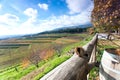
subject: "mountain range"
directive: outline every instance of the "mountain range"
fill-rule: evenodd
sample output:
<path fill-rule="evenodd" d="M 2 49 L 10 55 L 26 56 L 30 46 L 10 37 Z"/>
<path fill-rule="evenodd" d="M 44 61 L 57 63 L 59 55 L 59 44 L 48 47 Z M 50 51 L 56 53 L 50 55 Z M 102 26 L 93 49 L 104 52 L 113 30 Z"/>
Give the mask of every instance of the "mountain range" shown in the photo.
<path fill-rule="evenodd" d="M 39 33 L 26 35 L 10 35 L 4 36 L 0 36 L 0 39 L 5 39 L 14 38 L 27 37 L 31 36 L 35 36 L 43 34 L 47 34 L 58 33 L 81 33 L 86 31 L 88 29 L 86 28 L 92 27 L 92 24 L 89 23 L 89 24 L 80 25 L 76 26 L 72 26 L 59 28 L 53 30 L 41 32 Z"/>

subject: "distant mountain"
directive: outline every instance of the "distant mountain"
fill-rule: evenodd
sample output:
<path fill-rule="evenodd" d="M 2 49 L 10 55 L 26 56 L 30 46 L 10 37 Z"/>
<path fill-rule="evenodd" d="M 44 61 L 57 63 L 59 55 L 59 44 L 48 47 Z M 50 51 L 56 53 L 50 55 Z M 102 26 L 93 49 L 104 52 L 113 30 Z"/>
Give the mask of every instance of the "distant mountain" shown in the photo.
<path fill-rule="evenodd" d="M 68 27 L 64 27 L 55 29 L 50 31 L 46 31 L 35 34 L 21 35 L 12 35 L 4 36 L 0 36 L 0 40 L 14 38 L 19 38 L 25 37 L 29 37 L 33 36 L 31 37 L 36 36 L 43 34 L 47 34 L 58 33 L 79 33 L 86 32 L 87 28 L 92 27 L 92 24 L 86 24 L 84 25 L 72 26 Z"/>
<path fill-rule="evenodd" d="M 83 28 L 92 27 L 93 25 L 89 23 L 90 24 L 79 25 L 75 26 L 63 27 L 55 29 L 54 30 L 64 29 L 65 28 L 70 28 L 68 29 L 73 28 Z"/>
<path fill-rule="evenodd" d="M 23 36 L 21 35 L 8 35 L 4 36 L 0 36 L 0 40 L 4 40 L 12 38 L 19 38 Z"/>
<path fill-rule="evenodd" d="M 46 34 L 59 33 L 77 33 L 86 32 L 87 28 L 92 27 L 92 24 L 87 24 L 83 25 L 73 26 L 68 27 L 64 27 L 55 29 L 50 31 L 46 31 L 39 33 L 38 32 L 38 36 L 40 34 Z"/>

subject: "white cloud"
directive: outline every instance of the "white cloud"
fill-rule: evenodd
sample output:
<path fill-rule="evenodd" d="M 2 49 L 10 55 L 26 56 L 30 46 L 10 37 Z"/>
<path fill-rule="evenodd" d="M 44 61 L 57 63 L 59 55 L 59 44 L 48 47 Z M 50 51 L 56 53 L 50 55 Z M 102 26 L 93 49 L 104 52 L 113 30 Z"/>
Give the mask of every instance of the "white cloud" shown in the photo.
<path fill-rule="evenodd" d="M 29 17 L 26 21 L 21 24 L 21 26 L 26 26 L 24 27 L 32 25 L 32 23 L 36 22 L 37 14 L 38 13 L 36 9 L 31 8 L 27 8 L 24 12 L 24 14 L 28 16 Z"/>
<path fill-rule="evenodd" d="M 50 29 L 48 30 L 61 27 L 66 27 L 80 25 L 81 24 L 85 24 L 90 22 L 90 18 L 88 17 L 89 15 L 85 12 L 82 13 L 77 15 L 72 16 L 64 15 L 58 17 L 54 16 L 53 16 L 49 19 L 40 24 L 41 27 L 43 27 L 43 26 L 47 28 L 45 29 Z"/>
<path fill-rule="evenodd" d="M 90 22 L 90 16 L 89 18 L 90 14 L 88 14 L 88 11 L 85 11 L 81 13 L 76 15 L 64 15 L 56 17 L 57 16 L 52 16 L 45 20 L 41 20 L 35 19 L 34 22 L 28 20 L 21 25 L 21 26 L 25 29 L 21 31 L 24 33 L 35 33 L 47 30 L 51 30 L 57 28 L 63 27 L 76 26 L 81 24 L 85 24 Z M 89 9 L 90 8 L 86 9 L 89 10 Z"/>
<path fill-rule="evenodd" d="M 56 28 L 65 27 L 74 26 L 82 24 L 85 24 L 90 22 L 90 14 L 89 10 L 91 10 L 93 6 L 94 5 L 90 5 L 86 10 L 78 14 L 74 15 L 68 15 L 54 16 L 54 15 L 44 20 L 41 20 L 37 18 L 37 10 L 30 8 L 26 9 L 24 12 L 29 18 L 25 21 L 24 22 L 20 21 L 22 23 L 17 23 L 19 22 L 19 18 L 17 16 L 10 14 L 5 14 L 0 16 L 0 35 L 9 35 L 16 34 L 14 35 L 21 34 L 27 34 L 36 33 L 48 30 L 51 30 Z M 1 24 L 1 22 L 4 23 L 2 22 L 6 23 L 11 22 L 12 25 L 9 25 L 9 28 L 8 25 Z M 11 16 L 13 17 L 10 17 Z"/>
<path fill-rule="evenodd" d="M 89 0 L 66 0 L 67 6 L 70 10 L 70 14 L 79 13 L 87 9 L 85 8 L 89 8 L 88 7 L 91 3 L 91 1 Z"/>
<path fill-rule="evenodd" d="M 66 27 L 79 25 L 83 24 L 90 23 L 91 16 L 90 18 L 91 14 L 91 12 L 90 12 L 93 8 L 93 4 L 91 4 L 91 6 L 90 4 L 88 8 L 85 8 L 87 9 L 82 12 L 78 14 L 74 15 L 62 15 L 57 17 L 55 16 L 54 15 L 49 18 L 45 21 L 41 23 L 40 24 L 41 27 L 43 27 L 43 26 L 47 28 L 45 29 L 52 29 L 62 27 Z"/>
<path fill-rule="evenodd" d="M 11 14 L 7 13 L 3 15 L 0 15 L 0 24 L 13 25 L 14 23 L 14 25 L 19 21 L 19 17 L 16 17 L 18 16 Z"/>
<path fill-rule="evenodd" d="M 24 12 L 24 14 L 30 17 L 37 17 L 37 13 L 38 13 L 36 9 L 31 8 L 27 8 Z"/>
<path fill-rule="evenodd" d="M 0 15 L 0 36 L 8 35 L 15 34 L 17 34 L 17 31 L 15 31 L 15 27 L 17 30 L 18 24 L 19 26 L 19 21 L 20 21 L 18 16 L 11 14 L 7 13 L 3 15 Z M 13 31 L 13 29 L 14 29 L 14 30 Z M 16 33 L 14 33 L 14 32 L 15 32 Z"/>
<path fill-rule="evenodd" d="M 40 2 L 38 5 L 41 9 L 46 10 L 48 10 L 48 4 L 42 3 L 44 4 L 40 4 Z"/>

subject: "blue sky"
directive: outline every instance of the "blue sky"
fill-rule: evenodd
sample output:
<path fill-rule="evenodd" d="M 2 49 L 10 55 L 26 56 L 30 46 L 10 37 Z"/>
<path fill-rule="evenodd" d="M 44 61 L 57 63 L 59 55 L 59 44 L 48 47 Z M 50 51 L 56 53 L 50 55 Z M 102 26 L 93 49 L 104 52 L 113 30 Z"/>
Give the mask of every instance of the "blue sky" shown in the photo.
<path fill-rule="evenodd" d="M 41 32 L 43 31 L 55 29 L 55 28 L 66 27 L 77 25 L 85 24 L 90 23 L 90 18 L 91 12 L 93 8 L 93 2 L 90 1 L 92 0 L 0 0 L 0 36 L 13 35 L 17 35 L 28 34 Z"/>

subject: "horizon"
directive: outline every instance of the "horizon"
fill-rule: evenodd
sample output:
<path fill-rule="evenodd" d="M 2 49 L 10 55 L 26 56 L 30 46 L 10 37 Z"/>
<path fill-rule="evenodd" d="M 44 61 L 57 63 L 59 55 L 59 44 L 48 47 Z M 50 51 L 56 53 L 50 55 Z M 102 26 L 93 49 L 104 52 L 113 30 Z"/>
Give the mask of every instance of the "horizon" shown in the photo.
<path fill-rule="evenodd" d="M 67 0 L 58 0 L 60 1 L 52 0 L 47 0 L 41 1 L 43 0 L 39 0 L 33 1 L 35 0 L 25 0 L 27 1 L 17 0 L 18 1 L 14 0 L 9 1 L 5 0 L 1 0 L 3 1 L 0 1 L 0 37 L 2 36 L 15 35 L 22 35 L 33 34 L 42 32 L 55 29 L 57 28 L 73 26 L 82 25 L 90 23 L 91 17 L 90 19 L 91 12 L 94 6 L 92 1 L 88 0 L 73 0 L 75 1 Z"/>
<path fill-rule="evenodd" d="M 51 30 L 48 30 L 36 33 L 23 34 L 18 34 L 6 35 L 1 36 L 0 34 L 0 39 L 4 39 L 13 38 L 18 38 L 24 36 L 31 35 L 40 34 L 45 32 L 49 32 L 50 31 L 50 32 L 56 30 L 67 28 L 75 28 L 79 26 L 79 28 L 86 28 L 91 26 L 93 24 L 89 23 L 88 24 L 80 25 L 75 26 L 63 27 L 56 28 Z"/>

